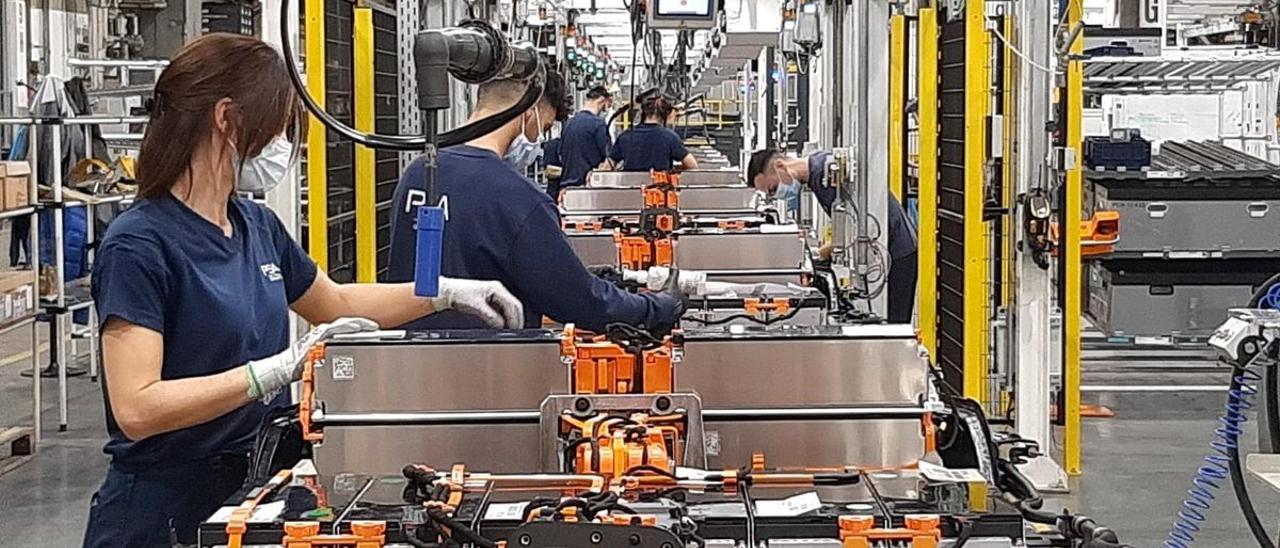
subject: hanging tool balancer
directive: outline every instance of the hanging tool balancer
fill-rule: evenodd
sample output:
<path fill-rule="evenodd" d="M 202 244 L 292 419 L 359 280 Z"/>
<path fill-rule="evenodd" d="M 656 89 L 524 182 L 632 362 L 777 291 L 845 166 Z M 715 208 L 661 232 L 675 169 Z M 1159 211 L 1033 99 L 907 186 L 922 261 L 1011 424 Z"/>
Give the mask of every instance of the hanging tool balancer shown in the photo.
<path fill-rule="evenodd" d="M 619 253 L 619 264 L 624 268 L 632 270 L 644 270 L 654 266 L 672 267 L 674 263 L 674 231 L 679 226 L 678 193 L 679 174 L 652 171 L 650 183 L 642 188 L 644 198 L 638 226 L 632 230 L 620 229 L 614 233 Z"/>
<path fill-rule="evenodd" d="M 447 199 L 439 194 L 435 180 L 438 148 L 466 141 L 447 140 L 437 133 L 438 113 L 451 106 L 451 81 L 439 75 L 446 73 L 465 83 L 476 84 L 506 78 L 529 81 L 527 92 L 518 103 L 493 117 L 474 123 L 473 137 L 490 133 L 532 106 L 541 95 L 543 67 L 537 50 L 530 44 L 515 45 L 490 24 L 479 19 L 461 22 L 457 28 L 421 31 L 415 38 L 414 56 L 418 94 L 426 140 L 424 149 L 427 203 L 420 208 L 416 217 L 417 223 L 415 278 L 415 296 L 432 297 L 438 295 L 443 235 L 447 215 Z"/>

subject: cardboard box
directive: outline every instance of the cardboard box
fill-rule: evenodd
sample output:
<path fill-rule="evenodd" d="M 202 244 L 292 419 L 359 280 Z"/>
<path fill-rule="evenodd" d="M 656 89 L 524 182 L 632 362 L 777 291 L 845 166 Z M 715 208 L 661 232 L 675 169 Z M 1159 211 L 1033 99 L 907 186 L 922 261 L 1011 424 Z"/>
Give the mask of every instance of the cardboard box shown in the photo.
<path fill-rule="evenodd" d="M 25 161 L 6 161 L 0 163 L 0 207 L 6 210 L 19 208 L 30 205 L 29 186 L 30 167 Z"/>
<path fill-rule="evenodd" d="M 33 271 L 14 271 L 12 272 L 0 272 L 0 323 L 5 323 L 23 318 L 34 312 L 34 283 L 35 279 Z"/>
<path fill-rule="evenodd" d="M 35 277 L 33 270 L 22 270 L 18 271 L 10 271 L 0 272 L 0 294 L 6 294 L 22 288 L 31 286 L 34 283 Z"/>

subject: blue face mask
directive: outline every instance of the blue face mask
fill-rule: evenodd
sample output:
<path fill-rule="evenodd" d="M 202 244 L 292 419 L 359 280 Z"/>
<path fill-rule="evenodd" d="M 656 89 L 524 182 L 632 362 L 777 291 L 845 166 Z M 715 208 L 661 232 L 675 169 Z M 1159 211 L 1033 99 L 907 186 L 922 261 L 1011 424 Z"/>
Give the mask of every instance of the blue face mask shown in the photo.
<path fill-rule="evenodd" d="M 775 191 L 774 198 L 786 200 L 787 206 L 794 216 L 800 209 L 800 183 L 792 178 L 789 182 L 785 182 L 779 185 Z"/>

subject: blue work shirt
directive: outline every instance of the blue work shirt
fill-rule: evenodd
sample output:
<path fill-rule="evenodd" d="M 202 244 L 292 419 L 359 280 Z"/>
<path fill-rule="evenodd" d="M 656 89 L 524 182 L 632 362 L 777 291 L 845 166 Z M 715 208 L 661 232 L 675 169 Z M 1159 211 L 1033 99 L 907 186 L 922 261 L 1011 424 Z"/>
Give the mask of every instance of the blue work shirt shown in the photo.
<path fill-rule="evenodd" d="M 587 174 L 598 167 L 604 161 L 610 145 L 607 122 L 597 114 L 584 110 L 574 115 L 563 127 L 560 154 L 563 170 L 560 187 L 578 186 L 584 184 Z"/>
<path fill-rule="evenodd" d="M 888 196 L 887 213 L 887 239 L 889 251 L 892 259 L 897 260 L 905 259 L 916 253 L 918 246 L 915 229 L 907 219 L 902 206 L 896 197 L 891 192 Z M 817 198 L 822 208 L 829 215 L 838 190 L 834 187 L 825 185 L 825 167 L 830 158 L 830 153 L 822 152 L 809 157 L 809 177 L 808 186 Z"/>
<path fill-rule="evenodd" d="M 674 162 L 680 162 L 689 154 L 680 137 L 672 130 L 659 124 L 645 123 L 633 127 L 619 135 L 608 156 L 615 164 L 622 163 L 620 171 L 633 172 L 646 172 L 653 170 L 670 172 Z"/>
<path fill-rule="evenodd" d="M 552 200 L 490 150 L 464 145 L 440 150 L 436 182 L 446 208 L 441 271 L 443 276 L 500 281 L 524 304 L 526 327 L 540 327 L 543 315 L 562 323 L 573 323 L 591 331 L 602 331 L 608 323 L 619 322 L 651 328 L 671 324 L 679 314 L 677 300 L 665 294 L 631 294 L 589 273 L 575 254 L 561 228 L 558 208 Z M 416 258 L 416 232 L 414 226 L 417 209 L 426 202 L 424 161 L 420 157 L 402 174 L 393 197 L 388 282 L 413 281 Z M 410 323 L 410 328 L 483 328 L 478 319 L 448 310 Z"/>
<path fill-rule="evenodd" d="M 232 237 L 173 197 L 140 200 L 112 222 L 98 252 L 92 278 L 92 292 L 103 327 L 113 318 L 158 332 L 163 336 L 162 380 L 170 380 L 216 374 L 283 351 L 290 342 L 288 327 L 289 306 L 309 289 L 317 275 L 316 265 L 289 235 L 273 212 L 250 201 L 232 197 L 228 205 L 228 216 L 233 226 Z M 134 441 L 125 438 L 112 413 L 109 392 L 103 382 L 109 440 L 104 451 L 113 457 L 113 464 L 141 469 L 200 460 L 226 453 L 248 454 L 268 405 L 255 401 L 203 424 Z M 287 394 L 281 394 L 272 405 L 287 403 Z"/>

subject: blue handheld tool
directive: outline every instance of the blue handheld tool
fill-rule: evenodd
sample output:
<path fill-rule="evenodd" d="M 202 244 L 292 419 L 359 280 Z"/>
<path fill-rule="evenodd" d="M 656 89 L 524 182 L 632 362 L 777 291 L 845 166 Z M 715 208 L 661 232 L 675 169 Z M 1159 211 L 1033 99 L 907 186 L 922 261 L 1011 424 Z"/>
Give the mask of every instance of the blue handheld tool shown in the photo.
<path fill-rule="evenodd" d="M 436 297 L 439 293 L 439 281 L 441 269 L 442 240 L 445 221 L 445 213 L 442 207 L 423 206 L 418 209 L 416 228 L 416 253 L 414 294 L 420 297 Z"/>

